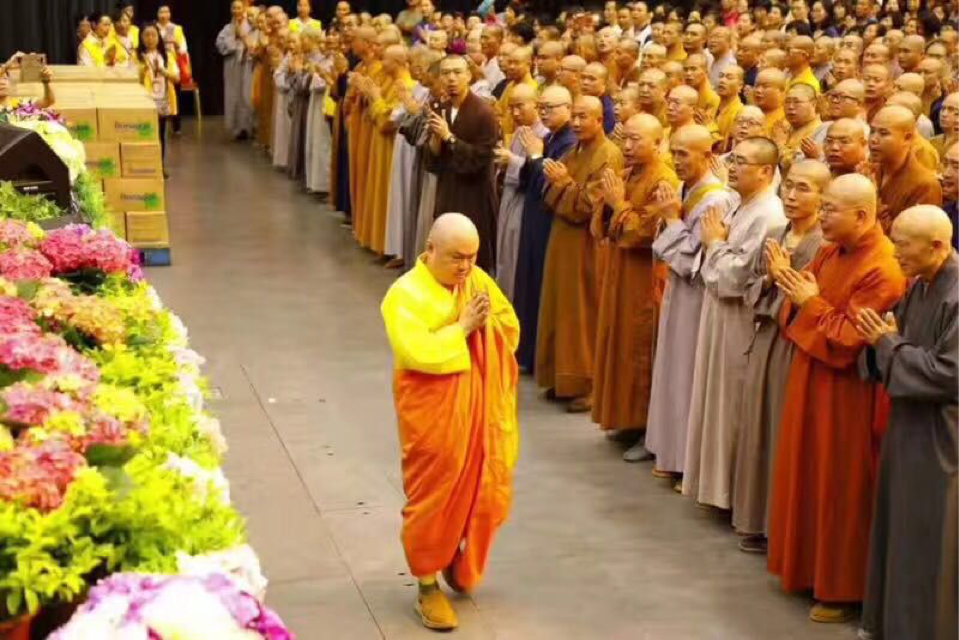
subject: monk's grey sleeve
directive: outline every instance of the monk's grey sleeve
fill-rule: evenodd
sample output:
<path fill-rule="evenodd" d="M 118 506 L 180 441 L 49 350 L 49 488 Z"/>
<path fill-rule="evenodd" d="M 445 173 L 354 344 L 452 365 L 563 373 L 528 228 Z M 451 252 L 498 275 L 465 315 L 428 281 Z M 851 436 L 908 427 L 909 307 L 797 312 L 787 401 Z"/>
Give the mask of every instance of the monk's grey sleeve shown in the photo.
<path fill-rule="evenodd" d="M 956 402 L 956 390 L 959 383 L 959 368 L 957 364 L 957 351 L 959 347 L 959 335 L 957 323 L 957 310 L 954 306 L 946 316 L 945 326 L 938 327 L 934 346 L 930 348 L 921 347 L 910 343 L 899 334 L 886 334 L 875 345 L 875 364 L 881 375 L 881 379 L 891 399 L 898 399 L 947 403 Z"/>

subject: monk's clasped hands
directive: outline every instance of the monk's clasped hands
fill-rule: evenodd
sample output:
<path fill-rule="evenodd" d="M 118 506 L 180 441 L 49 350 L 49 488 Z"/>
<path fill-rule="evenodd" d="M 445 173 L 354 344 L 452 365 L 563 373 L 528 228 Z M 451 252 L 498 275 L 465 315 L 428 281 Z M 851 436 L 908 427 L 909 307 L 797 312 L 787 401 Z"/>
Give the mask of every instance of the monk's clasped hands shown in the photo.
<path fill-rule="evenodd" d="M 702 218 L 701 227 L 701 234 L 702 242 L 707 248 L 717 242 L 721 242 L 726 240 L 728 236 L 728 226 L 722 221 L 723 213 L 721 207 L 712 206 L 707 209 Z"/>
<path fill-rule="evenodd" d="M 785 295 L 795 304 L 799 306 L 803 305 L 809 300 L 819 295 L 820 289 L 814 275 L 807 271 L 799 272 L 788 266 L 787 268 L 781 269 L 776 280 L 778 285 Z"/>
<path fill-rule="evenodd" d="M 894 334 L 898 333 L 898 327 L 894 316 L 891 312 L 887 312 L 883 318 L 874 310 L 870 308 L 863 308 L 858 311 L 856 318 L 856 329 L 869 345 L 875 345 L 881 337 L 887 334 Z"/>

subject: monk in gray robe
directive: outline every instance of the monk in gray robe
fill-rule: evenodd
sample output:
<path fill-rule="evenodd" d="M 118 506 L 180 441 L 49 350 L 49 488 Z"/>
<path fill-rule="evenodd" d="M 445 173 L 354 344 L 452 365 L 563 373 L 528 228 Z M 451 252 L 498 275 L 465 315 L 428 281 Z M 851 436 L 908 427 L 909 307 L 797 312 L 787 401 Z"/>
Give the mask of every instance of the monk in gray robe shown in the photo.
<path fill-rule="evenodd" d="M 524 136 L 531 135 L 541 139 L 549 132 L 540 121 L 538 114 L 536 89 L 524 84 L 518 84 L 511 89 L 508 108 L 514 125 L 518 129 L 512 134 L 509 148 L 498 147 L 494 152 L 497 164 L 504 175 L 503 188 L 497 222 L 496 281 L 512 304 L 514 297 L 515 285 L 522 219 L 525 202 L 525 191 L 520 188 L 520 175 L 527 158 Z"/>
<path fill-rule="evenodd" d="M 253 131 L 254 114 L 252 104 L 252 87 L 253 61 L 249 53 L 246 40 L 252 28 L 246 16 L 246 4 L 241 0 L 234 0 L 231 5 L 232 21 L 221 30 L 216 39 L 217 50 L 223 58 L 224 92 L 224 110 L 225 126 L 234 140 L 250 136 Z"/>
<path fill-rule="evenodd" d="M 784 299 L 775 281 L 775 275 L 784 264 L 801 271 L 810 263 L 821 245 L 822 237 L 818 216 L 822 193 L 831 179 L 829 166 L 814 160 L 803 160 L 792 165 L 780 192 L 788 224 L 773 229 L 767 234 L 763 251 L 758 254 L 745 291 L 744 302 L 753 309 L 752 339 L 747 354 L 746 380 L 743 389 L 743 412 L 737 443 L 733 478 L 732 519 L 733 527 L 741 536 L 740 549 L 749 552 L 764 552 L 767 515 L 767 496 L 771 482 L 772 460 L 788 374 L 794 351 L 794 344 L 780 336 L 777 318 Z"/>
<path fill-rule="evenodd" d="M 683 494 L 695 498 L 699 503 L 727 510 L 731 507 L 732 478 L 736 437 L 742 414 L 742 386 L 745 380 L 746 352 L 752 337 L 752 309 L 745 304 L 745 292 L 751 270 L 769 228 L 786 224 L 782 203 L 772 186 L 779 160 L 779 148 L 768 138 L 755 137 L 738 143 L 729 159 L 729 185 L 739 194 L 741 204 L 731 212 L 708 210 L 701 221 L 701 234 L 704 252 L 701 274 L 706 288 L 700 321 L 688 425 Z"/>
<path fill-rule="evenodd" d="M 703 293 L 699 270 L 702 258 L 700 235 L 700 221 L 705 209 L 716 206 L 730 210 L 739 200 L 710 170 L 713 141 L 709 130 L 700 125 L 688 125 L 673 133 L 670 146 L 677 176 L 683 182 L 680 193 L 663 193 L 659 214 L 666 224 L 653 244 L 654 256 L 668 265 L 669 274 L 659 318 L 645 446 L 656 458 L 654 476 L 668 478 L 683 472 L 685 460 L 686 430 Z M 631 452 L 631 457 L 642 459 L 642 451 Z"/>
<path fill-rule="evenodd" d="M 863 615 L 863 630 L 878 640 L 906 640 L 936 637 L 937 592 L 944 577 L 951 581 L 951 630 L 955 638 L 955 539 L 950 541 L 954 548 L 947 551 L 941 543 L 944 529 L 955 531 L 955 522 L 946 523 L 948 491 L 956 476 L 957 454 L 957 402 L 959 334 L 957 330 L 959 259 L 951 246 L 952 226 L 946 214 L 936 206 L 922 205 L 903 210 L 893 222 L 892 235 L 900 268 L 913 283 L 894 310 L 883 317 L 865 306 L 857 315 L 857 329 L 869 345 L 860 357 L 860 371 L 883 384 L 891 401 L 891 414 L 882 445 L 876 500 L 872 524 L 868 574 Z M 956 509 L 948 509 L 954 519 Z"/>

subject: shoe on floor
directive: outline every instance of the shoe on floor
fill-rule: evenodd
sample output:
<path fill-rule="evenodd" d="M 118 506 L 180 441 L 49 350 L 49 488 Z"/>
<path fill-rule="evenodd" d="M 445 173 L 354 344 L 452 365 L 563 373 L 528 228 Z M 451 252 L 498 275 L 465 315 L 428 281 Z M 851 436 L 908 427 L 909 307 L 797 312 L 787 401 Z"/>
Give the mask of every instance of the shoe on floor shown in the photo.
<path fill-rule="evenodd" d="M 555 388 L 548 388 L 544 394 L 544 398 L 548 401 L 557 401 L 558 397 L 556 394 Z"/>
<path fill-rule="evenodd" d="M 812 621 L 816 622 L 829 624 L 846 623 L 856 619 L 858 613 L 858 609 L 855 605 L 845 604 L 833 604 L 818 602 L 811 608 L 809 616 Z"/>
<path fill-rule="evenodd" d="M 402 257 L 396 257 L 388 261 L 384 266 L 387 269 L 398 269 L 404 266 L 404 261 Z"/>
<path fill-rule="evenodd" d="M 608 441 L 627 444 L 631 446 L 642 439 L 643 433 L 641 430 L 627 429 L 611 429 L 604 432 L 604 436 Z"/>
<path fill-rule="evenodd" d="M 663 470 L 658 468 L 654 467 L 651 472 L 653 477 L 661 479 L 673 479 L 677 475 L 672 472 Z"/>
<path fill-rule="evenodd" d="M 632 463 L 643 462 L 649 461 L 654 459 L 653 454 L 648 451 L 644 446 L 644 442 L 640 441 L 635 444 L 626 451 L 624 452 L 623 457 L 624 461 Z"/>
<path fill-rule="evenodd" d="M 738 544 L 739 549 L 745 553 L 764 554 L 767 552 L 767 540 L 765 536 L 759 535 L 746 535 L 741 538 Z"/>
<path fill-rule="evenodd" d="M 863 628 L 859 628 L 857 634 L 858 640 L 875 640 L 876 636 L 871 632 Z"/>
<path fill-rule="evenodd" d="M 428 629 L 440 631 L 449 631 L 458 628 L 458 619 L 456 613 L 447 597 L 437 585 L 432 585 L 431 588 L 422 588 L 417 597 L 414 607 L 416 612 L 421 618 L 422 624 Z"/>
<path fill-rule="evenodd" d="M 590 411 L 592 407 L 592 402 L 590 396 L 582 396 L 572 400 L 567 407 L 567 413 L 585 413 Z"/>

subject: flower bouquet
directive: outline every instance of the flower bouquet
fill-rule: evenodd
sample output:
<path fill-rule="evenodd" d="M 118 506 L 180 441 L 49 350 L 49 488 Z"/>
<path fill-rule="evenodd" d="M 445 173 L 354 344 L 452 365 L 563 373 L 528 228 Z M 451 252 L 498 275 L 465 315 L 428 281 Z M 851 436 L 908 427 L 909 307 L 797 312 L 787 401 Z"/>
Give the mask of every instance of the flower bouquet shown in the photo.
<path fill-rule="evenodd" d="M 120 573 L 106 578 L 90 591 L 87 601 L 68 624 L 51 636 L 51 640 L 125 639 L 162 640 L 257 640 L 292 640 L 294 636 L 287 630 L 278 616 L 251 595 L 240 590 L 230 578 L 216 573 L 199 576 L 164 576 Z"/>

